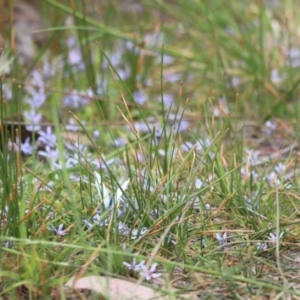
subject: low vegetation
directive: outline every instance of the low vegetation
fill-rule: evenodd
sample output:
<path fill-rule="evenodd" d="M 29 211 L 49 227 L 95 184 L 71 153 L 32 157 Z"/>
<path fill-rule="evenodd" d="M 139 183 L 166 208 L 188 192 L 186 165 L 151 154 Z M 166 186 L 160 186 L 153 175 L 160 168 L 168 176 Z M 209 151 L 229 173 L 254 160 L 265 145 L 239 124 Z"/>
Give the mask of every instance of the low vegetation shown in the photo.
<path fill-rule="evenodd" d="M 9 7 L 6 12 L 15 22 L 8 22 L 0 62 L 0 116 L 1 120 L 0 135 L 0 298 L 7 299 L 132 299 L 134 293 L 142 299 L 294 299 L 300 298 L 299 275 L 299 194 L 298 190 L 299 74 L 300 61 L 299 32 L 299 8 L 294 1 L 198 1 L 97 1 L 65 1 L 48 0 L 38 3 L 40 44 L 28 55 L 17 42 L 20 31 L 16 9 Z M 34 45 L 35 31 L 27 47 Z"/>

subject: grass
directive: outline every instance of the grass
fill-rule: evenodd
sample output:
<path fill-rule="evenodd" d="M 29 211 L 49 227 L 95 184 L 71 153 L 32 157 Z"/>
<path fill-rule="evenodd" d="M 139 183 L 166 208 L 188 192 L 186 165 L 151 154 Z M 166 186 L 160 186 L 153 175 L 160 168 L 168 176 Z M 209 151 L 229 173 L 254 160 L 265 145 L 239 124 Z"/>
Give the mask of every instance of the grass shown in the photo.
<path fill-rule="evenodd" d="M 0 259 L 0 296 L 4 299 L 72 299 L 64 284 L 73 276 L 99 275 L 136 281 L 168 293 L 170 299 L 178 299 L 183 292 L 204 299 L 273 299 L 299 298 L 299 208 L 298 176 L 299 58 L 297 31 L 299 10 L 293 1 L 273 1 L 245 3 L 241 1 L 222 2 L 200 1 L 144 1 L 133 9 L 98 2 L 68 1 L 46 0 L 40 8 L 46 14 L 49 43 L 38 49 L 35 57 L 26 65 L 21 64 L 13 46 L 7 42 L 0 66 L 1 78 L 0 201 Z M 74 299 L 97 299 L 98 295 L 78 291 Z M 24 130 L 31 122 L 40 127 L 37 133 Z M 21 137 L 22 143 L 13 143 L 15 137 L 5 138 L 8 133 Z M 6 118 L 17 114 L 13 129 Z M 5 63 L 10 64 L 10 72 L 3 76 Z M 131 264 L 134 259 L 137 263 L 144 261 L 143 267 Z M 155 275 L 144 273 L 152 266 Z M 8 27 L 7 36 L 11 36 L 13 30 Z M 65 22 L 68 14 L 74 18 Z M 31 138 L 31 142 L 26 144 L 25 138 Z"/>

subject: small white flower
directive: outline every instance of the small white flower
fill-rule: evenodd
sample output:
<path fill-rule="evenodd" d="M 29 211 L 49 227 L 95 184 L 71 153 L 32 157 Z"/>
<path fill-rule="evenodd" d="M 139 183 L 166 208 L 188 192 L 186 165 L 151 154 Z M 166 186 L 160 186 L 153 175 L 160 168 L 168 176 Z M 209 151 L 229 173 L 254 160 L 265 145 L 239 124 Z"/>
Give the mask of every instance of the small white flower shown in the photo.
<path fill-rule="evenodd" d="M 132 229 L 131 234 L 131 239 L 134 240 L 140 237 L 141 237 L 146 233 L 148 229 L 145 227 L 143 227 L 139 232 L 139 229 Z"/>
<path fill-rule="evenodd" d="M 256 245 L 256 249 L 260 251 L 265 251 L 268 247 L 267 243 L 257 243 Z"/>
<path fill-rule="evenodd" d="M 208 203 L 206 203 L 205 206 L 206 209 L 208 210 L 212 209 L 211 205 Z"/>
<path fill-rule="evenodd" d="M 271 81 L 276 84 L 276 83 L 280 83 L 285 77 L 286 76 L 282 76 L 280 75 L 278 70 L 277 69 L 273 69 L 272 71 L 271 69 L 270 77 Z M 268 121 L 265 123 L 270 122 L 272 121 Z"/>
<path fill-rule="evenodd" d="M 24 153 L 26 155 L 31 155 L 33 152 L 33 147 L 30 141 L 30 137 L 27 137 L 24 142 L 23 144 L 21 141 L 21 146 L 20 146 L 22 153 Z"/>
<path fill-rule="evenodd" d="M 270 241 L 274 243 L 276 242 L 277 238 L 275 234 L 271 233 L 270 232 L 268 239 Z M 284 233 L 285 232 L 281 232 L 278 239 L 281 239 L 283 237 Z"/>
<path fill-rule="evenodd" d="M 279 187 L 281 183 L 281 182 L 276 173 L 275 172 L 271 172 L 266 178 L 266 179 L 272 188 L 273 187 Z"/>
<path fill-rule="evenodd" d="M 31 111 L 27 111 L 23 112 L 23 115 L 26 120 L 31 125 L 27 125 L 25 126 L 28 131 L 37 131 L 41 129 L 41 128 L 40 124 L 42 120 L 42 114 L 35 111 L 35 109 L 31 109 Z"/>
<path fill-rule="evenodd" d="M 259 177 L 258 173 L 256 173 L 256 172 L 252 170 L 250 171 L 246 168 L 242 167 L 241 170 L 241 175 L 243 179 L 248 180 L 249 180 L 252 175 L 253 180 L 254 179 L 258 179 Z"/>
<path fill-rule="evenodd" d="M 274 167 L 274 171 L 275 170 L 277 174 L 284 174 L 286 170 L 286 166 L 284 164 L 280 163 L 278 164 Z"/>
<path fill-rule="evenodd" d="M 204 183 L 201 179 L 197 178 L 195 182 L 195 187 L 198 189 L 202 188 L 204 184 Z"/>
<path fill-rule="evenodd" d="M 254 151 L 256 150 L 246 148 L 244 151 L 245 151 L 247 156 L 247 160 L 250 165 L 254 165 L 258 163 L 259 162 L 259 158 L 260 152 L 258 151 Z"/>
<path fill-rule="evenodd" d="M 265 122 L 266 132 L 270 134 L 275 131 L 275 130 L 277 126 L 277 125 L 276 121 L 270 120 L 269 120 Z"/>
<path fill-rule="evenodd" d="M 142 272 L 140 272 L 140 276 L 144 277 L 147 280 L 149 280 L 157 278 L 161 276 L 161 274 L 159 273 L 155 273 L 156 267 L 157 267 L 157 263 L 154 263 L 149 270 L 144 264 L 142 267 Z"/>
<path fill-rule="evenodd" d="M 57 229 L 51 224 L 51 227 L 54 232 L 55 232 L 57 236 L 62 236 L 66 235 L 68 230 L 63 230 L 63 226 L 65 225 L 61 224 L 60 224 Z"/>
<path fill-rule="evenodd" d="M 100 136 L 100 131 L 99 130 L 95 130 L 94 129 L 93 134 L 94 139 L 98 139 Z"/>
<path fill-rule="evenodd" d="M 141 270 L 145 267 L 145 263 L 146 262 L 142 261 L 141 262 L 137 264 L 136 262 L 136 258 L 134 257 L 131 264 L 126 262 L 123 262 L 123 265 L 129 269 L 127 270 L 137 271 Z"/>
<path fill-rule="evenodd" d="M 218 241 L 220 245 L 223 245 L 227 243 L 227 234 L 226 232 L 222 235 L 221 235 L 217 233 L 216 234 L 215 236 Z"/>
<path fill-rule="evenodd" d="M 128 236 L 130 234 L 130 230 L 127 224 L 124 223 L 120 221 L 118 224 L 118 233 L 121 235 Z"/>
<path fill-rule="evenodd" d="M 205 138 L 207 139 L 201 139 L 196 142 L 195 148 L 197 152 L 201 152 L 207 150 L 205 149 L 209 148 L 212 142 L 210 138 Z"/>

